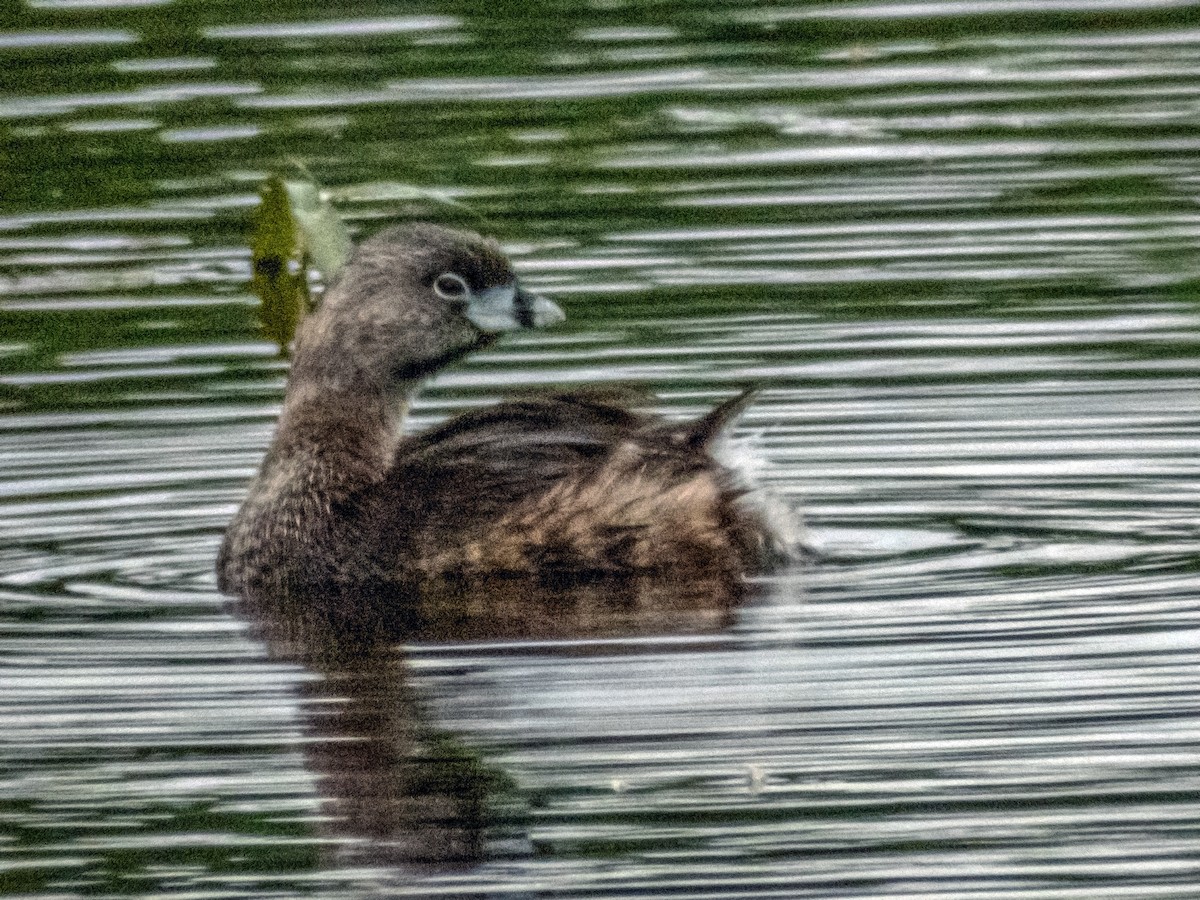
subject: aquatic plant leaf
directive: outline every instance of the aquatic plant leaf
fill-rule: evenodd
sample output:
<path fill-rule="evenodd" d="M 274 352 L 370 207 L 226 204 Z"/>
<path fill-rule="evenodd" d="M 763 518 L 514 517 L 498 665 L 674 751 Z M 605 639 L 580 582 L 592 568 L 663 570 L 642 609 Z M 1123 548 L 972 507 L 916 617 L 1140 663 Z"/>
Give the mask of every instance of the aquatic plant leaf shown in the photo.
<path fill-rule="evenodd" d="M 333 278 L 350 257 L 353 247 L 350 235 L 338 214 L 323 197 L 320 187 L 312 180 L 287 180 L 282 182 L 285 189 L 303 248 L 327 283 Z"/>
<path fill-rule="evenodd" d="M 309 270 L 314 267 L 327 282 L 334 277 L 350 256 L 352 244 L 349 234 L 337 214 L 321 196 L 320 188 L 311 180 L 288 180 L 273 175 L 263 184 L 260 204 L 256 211 L 251 242 L 253 272 L 252 289 L 260 301 L 260 313 L 264 334 L 280 347 L 281 354 L 286 355 L 299 324 L 314 305 L 309 288 Z"/>
<path fill-rule="evenodd" d="M 281 354 L 286 354 L 299 322 L 309 309 L 311 304 L 299 235 L 283 180 L 273 176 L 263 185 L 260 204 L 256 211 L 251 242 L 253 274 L 251 288 L 259 299 L 261 324 L 265 335 L 280 347 Z"/>

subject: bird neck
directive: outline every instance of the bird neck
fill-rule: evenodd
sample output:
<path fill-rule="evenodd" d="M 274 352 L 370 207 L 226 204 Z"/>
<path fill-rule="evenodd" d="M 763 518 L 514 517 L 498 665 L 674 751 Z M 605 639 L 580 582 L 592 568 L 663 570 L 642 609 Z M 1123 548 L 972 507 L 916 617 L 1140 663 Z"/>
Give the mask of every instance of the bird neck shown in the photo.
<path fill-rule="evenodd" d="M 324 384 L 303 378 L 293 378 L 289 384 L 277 430 L 262 473 L 285 473 L 289 481 L 335 500 L 383 478 L 392 463 L 410 393 L 415 391 L 416 384 L 404 384 L 399 391 L 385 391 L 368 383 Z"/>

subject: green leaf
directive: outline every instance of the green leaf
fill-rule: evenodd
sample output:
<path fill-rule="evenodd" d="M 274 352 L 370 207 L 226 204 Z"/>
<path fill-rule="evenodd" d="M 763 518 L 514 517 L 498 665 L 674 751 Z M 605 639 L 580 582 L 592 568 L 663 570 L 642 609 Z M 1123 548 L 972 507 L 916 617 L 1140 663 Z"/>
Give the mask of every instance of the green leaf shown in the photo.
<path fill-rule="evenodd" d="M 252 289 L 260 300 L 260 312 L 264 333 L 280 347 L 281 354 L 286 355 L 300 322 L 315 306 L 309 290 L 309 270 L 315 268 L 327 282 L 333 279 L 351 255 L 352 244 L 349 234 L 335 210 L 322 198 L 319 186 L 311 180 L 287 180 L 277 175 L 268 179 L 262 187 L 260 204 L 255 214 L 251 242 L 253 273 Z"/>
<path fill-rule="evenodd" d="M 281 181 L 285 189 L 303 248 L 327 283 L 331 281 L 349 259 L 353 246 L 350 235 L 337 213 L 322 196 L 321 188 L 311 180 L 297 181 Z"/>

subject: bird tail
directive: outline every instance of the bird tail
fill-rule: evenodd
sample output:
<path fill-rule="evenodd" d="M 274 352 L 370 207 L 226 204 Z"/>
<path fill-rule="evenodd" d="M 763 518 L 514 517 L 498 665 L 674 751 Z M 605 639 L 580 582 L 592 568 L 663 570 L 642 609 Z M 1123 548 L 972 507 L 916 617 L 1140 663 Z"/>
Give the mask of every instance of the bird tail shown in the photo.
<path fill-rule="evenodd" d="M 729 429 L 755 398 L 759 392 L 757 387 L 750 387 L 720 404 L 698 420 L 688 425 L 683 436 L 683 444 L 696 450 L 707 450 Z"/>

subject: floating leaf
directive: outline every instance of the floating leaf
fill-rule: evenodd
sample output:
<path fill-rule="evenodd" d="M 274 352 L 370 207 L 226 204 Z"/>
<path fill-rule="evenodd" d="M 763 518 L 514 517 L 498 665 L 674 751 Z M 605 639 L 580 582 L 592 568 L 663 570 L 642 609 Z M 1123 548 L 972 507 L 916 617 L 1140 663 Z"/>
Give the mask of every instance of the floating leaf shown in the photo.
<path fill-rule="evenodd" d="M 322 199 L 319 187 L 310 180 L 288 180 L 273 175 L 263 186 L 251 241 L 253 271 L 252 288 L 260 301 L 260 311 L 264 332 L 286 354 L 299 324 L 314 305 L 309 289 L 309 268 L 315 268 L 329 282 L 351 256 L 352 244 L 349 234 L 335 211 Z"/>
<path fill-rule="evenodd" d="M 321 190 L 317 184 L 310 180 L 299 181 L 288 180 L 282 182 L 289 200 L 303 248 L 325 280 L 330 281 L 345 264 L 350 257 L 353 247 L 350 235 L 336 211 L 323 199 Z"/>

